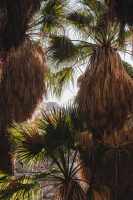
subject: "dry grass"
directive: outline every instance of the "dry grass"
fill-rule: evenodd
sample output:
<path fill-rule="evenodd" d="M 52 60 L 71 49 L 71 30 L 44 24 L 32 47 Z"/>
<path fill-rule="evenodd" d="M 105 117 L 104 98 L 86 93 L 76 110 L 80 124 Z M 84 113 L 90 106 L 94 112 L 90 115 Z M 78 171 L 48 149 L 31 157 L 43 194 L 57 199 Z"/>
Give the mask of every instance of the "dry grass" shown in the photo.
<path fill-rule="evenodd" d="M 114 131 L 115 129 L 117 130 L 121 129 L 126 121 L 129 115 L 133 113 L 133 81 L 124 69 L 123 64 L 118 53 L 113 49 L 109 48 L 105 48 L 99 47 L 92 58 L 90 64 L 83 75 L 79 80 L 79 86 L 80 88 L 76 97 L 76 101 L 82 108 L 87 114 L 88 128 L 93 131 L 99 131 L 102 135 L 105 129 L 109 133 Z"/>
<path fill-rule="evenodd" d="M 40 100 L 42 99 L 42 95 L 44 94 L 44 62 L 45 64 L 44 56 L 43 52 L 38 48 L 36 47 L 27 39 L 19 48 L 10 50 L 10 51 L 7 55 L 6 62 L 5 60 L 4 66 L 3 75 L 2 73 L 0 88 L 1 95 L 0 100 L 0 128 L 4 129 L 14 120 L 17 122 L 21 122 L 30 118 Z"/>

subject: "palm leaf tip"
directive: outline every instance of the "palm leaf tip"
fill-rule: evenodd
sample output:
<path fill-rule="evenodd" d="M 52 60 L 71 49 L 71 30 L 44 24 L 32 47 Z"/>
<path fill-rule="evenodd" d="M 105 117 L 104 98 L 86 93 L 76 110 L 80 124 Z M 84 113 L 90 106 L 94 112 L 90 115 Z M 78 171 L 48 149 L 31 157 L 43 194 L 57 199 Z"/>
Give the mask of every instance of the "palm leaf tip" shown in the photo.
<path fill-rule="evenodd" d="M 53 59 L 60 62 L 70 60 L 74 57 L 76 56 L 77 50 L 78 50 L 74 44 L 68 37 L 64 36 L 53 36 L 51 39 L 50 43 L 49 52 L 53 54 L 52 55 Z"/>
<path fill-rule="evenodd" d="M 130 77 L 133 79 L 133 67 L 128 63 L 124 61 L 123 60 L 123 64 L 124 68 Z"/>
<path fill-rule="evenodd" d="M 59 29 L 62 29 L 63 25 L 62 26 L 63 22 L 62 22 L 64 17 L 65 7 L 67 3 L 67 1 L 61 0 L 49 0 L 42 4 L 42 7 L 40 13 L 41 13 L 41 17 L 38 21 L 36 26 L 41 25 L 42 33 L 44 30 L 45 34 L 46 32 L 50 33 Z M 34 26 L 34 23 L 33 24 Z"/>
<path fill-rule="evenodd" d="M 87 15 L 84 13 L 79 13 L 75 11 L 71 13 L 67 16 L 67 18 L 71 23 L 80 28 L 83 27 L 88 26 L 92 20 L 93 19 L 91 15 Z"/>

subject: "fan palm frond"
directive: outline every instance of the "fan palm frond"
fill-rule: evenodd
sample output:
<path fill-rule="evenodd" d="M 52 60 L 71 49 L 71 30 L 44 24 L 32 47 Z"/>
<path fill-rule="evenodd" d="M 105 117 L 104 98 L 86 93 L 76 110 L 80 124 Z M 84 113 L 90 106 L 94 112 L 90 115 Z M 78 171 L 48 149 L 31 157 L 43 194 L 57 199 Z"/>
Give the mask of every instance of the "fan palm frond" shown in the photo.
<path fill-rule="evenodd" d="M 50 54 L 52 54 L 52 56 L 55 61 L 59 61 L 60 62 L 65 61 L 71 59 L 76 56 L 78 50 L 74 44 L 68 37 L 64 36 L 52 36 L 50 41 L 49 50 Z"/>
<path fill-rule="evenodd" d="M 86 196 L 79 183 L 85 180 L 78 179 L 78 173 L 83 166 L 83 162 L 76 164 L 76 161 L 78 153 L 78 146 L 75 137 L 79 132 L 85 130 L 85 125 L 84 114 L 79 110 L 77 106 L 73 107 L 69 105 L 65 108 L 61 108 L 53 111 L 49 113 L 43 111 L 42 118 L 37 121 L 37 129 L 33 126 L 31 127 L 27 125 L 23 124 L 15 124 L 9 129 L 11 141 L 15 142 L 14 143 L 14 147 L 19 155 L 19 160 L 24 161 L 24 165 L 28 166 L 28 163 L 36 165 L 36 166 L 47 158 L 51 159 L 51 166 L 49 169 L 50 171 L 46 174 L 45 172 L 37 175 L 37 180 L 43 181 L 44 187 L 50 184 L 50 181 L 53 181 L 53 185 L 52 189 L 44 194 L 45 195 L 52 190 L 53 194 L 53 198 L 63 200 L 65 197 L 67 200 L 71 199 L 74 200 L 77 198 L 86 200 Z M 16 192 L 17 188 L 23 191 L 23 189 L 19 184 L 16 186 L 14 186 L 14 190 L 10 192 L 12 195 L 18 194 L 14 192 Z M 54 166 L 55 170 L 53 172 L 51 171 Z M 7 190 L 11 188 L 7 188 Z"/>
<path fill-rule="evenodd" d="M 81 131 L 84 131 L 85 127 L 85 125 L 84 114 L 76 107 L 72 108 L 71 106 L 69 107 L 63 108 L 55 110 L 49 113 L 44 112 L 43 110 L 42 117 L 38 120 L 37 124 L 37 128 L 36 126 L 30 126 L 27 124 L 14 124 L 9 130 L 11 140 L 14 144 L 14 145 L 17 149 L 17 155 L 19 155 L 19 160 L 22 161 L 28 165 L 29 162 L 29 166 L 36 165 L 36 166 L 43 162 L 48 158 L 52 155 L 56 155 L 56 152 L 58 155 L 58 151 L 59 147 L 64 147 L 68 148 L 73 147 L 74 149 L 74 136 Z M 77 122 L 78 120 L 78 124 L 77 126 Z"/>
<path fill-rule="evenodd" d="M 47 68 L 46 72 L 45 70 L 45 83 L 48 93 L 52 94 L 54 97 L 54 95 L 58 97 L 60 97 L 63 92 L 65 87 L 69 85 L 68 84 L 71 80 L 73 83 L 74 69 L 72 68 L 66 67 L 66 68 L 59 70 L 58 71 L 54 73 L 50 68 Z"/>
<path fill-rule="evenodd" d="M 43 2 L 40 10 L 36 17 L 33 20 L 29 26 L 29 30 L 33 29 L 33 33 L 35 28 L 39 28 L 42 36 L 46 36 L 54 32 L 62 29 L 63 30 L 64 30 L 63 25 L 64 27 L 65 12 L 67 5 L 68 2 L 64 0 L 48 0 L 45 2 Z"/>
<path fill-rule="evenodd" d="M 44 162 L 46 156 L 45 153 L 45 139 L 43 136 L 36 127 L 32 126 L 30 126 L 27 124 L 23 124 L 17 125 L 19 124 L 14 124 L 9 130 L 11 140 L 16 148 L 17 149 L 16 153 L 18 158 L 18 161 L 21 161 L 25 163 L 23 164 L 27 163 L 25 164 L 30 167 L 34 166 L 38 167 L 38 165 Z"/>
<path fill-rule="evenodd" d="M 31 196 L 34 199 L 38 197 L 40 193 L 40 186 L 38 180 L 27 176 L 22 176 L 17 178 L 14 176 L 9 175 L 2 172 L 0 174 L 0 187 L 1 185 L 0 194 L 0 198 L 4 200 L 17 200 L 24 199 L 28 200 Z"/>
<path fill-rule="evenodd" d="M 89 27 L 92 23 L 93 17 L 91 14 L 89 16 L 88 13 L 81 13 L 77 11 L 74 11 L 72 12 L 69 14 L 68 13 L 67 20 L 69 20 L 75 27 L 82 28 L 86 28 L 84 27 L 88 28 L 88 25 Z"/>
<path fill-rule="evenodd" d="M 45 112 L 43 112 L 43 117 L 39 120 L 38 125 L 41 131 L 45 134 L 46 140 L 46 146 L 47 144 L 49 149 L 53 149 L 54 152 L 58 146 L 71 146 L 73 143 L 74 137 L 77 132 L 82 131 L 85 129 L 85 124 L 84 126 L 85 121 L 85 117 L 83 112 L 82 114 L 82 110 L 75 106 L 76 107 L 67 106 L 69 107 L 58 109 L 53 111 L 48 114 Z M 77 123 L 78 120 L 78 125 Z"/>

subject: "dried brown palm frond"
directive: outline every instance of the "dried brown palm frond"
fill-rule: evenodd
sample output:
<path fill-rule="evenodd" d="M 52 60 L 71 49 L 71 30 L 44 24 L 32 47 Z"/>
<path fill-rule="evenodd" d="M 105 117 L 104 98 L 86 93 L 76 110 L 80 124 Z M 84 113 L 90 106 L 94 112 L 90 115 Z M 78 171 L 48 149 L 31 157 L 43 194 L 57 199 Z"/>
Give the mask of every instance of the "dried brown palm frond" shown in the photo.
<path fill-rule="evenodd" d="M 16 47 L 24 40 L 25 36 L 25 32 L 26 32 L 28 28 L 28 24 L 34 13 L 38 10 L 40 6 L 41 0 L 12 0 L 14 1 L 8 0 L 0 0 L 0 12 L 1 10 L 0 19 L 0 31 L 1 39 L 0 46 L 7 50 L 8 50 L 12 47 Z"/>
<path fill-rule="evenodd" d="M 109 134 L 105 133 L 103 138 L 103 142 L 114 146 L 117 147 L 122 144 L 128 142 L 133 142 L 133 128 L 132 117 L 131 119 L 127 121 L 123 127 L 124 128 L 122 128 L 118 131 L 114 131 L 113 133 Z"/>
<path fill-rule="evenodd" d="M 101 185 L 105 186 L 109 189 L 110 193 L 110 199 L 114 199 L 118 200 L 121 199 L 126 200 L 126 199 L 130 200 L 132 199 L 133 191 L 132 187 L 133 181 L 133 175 L 132 171 L 133 161 L 133 143 L 128 142 L 128 143 L 121 144 L 119 147 L 115 148 L 116 147 L 112 147 L 104 154 L 103 159 L 103 161 L 101 166 L 99 169 L 98 175 L 96 178 L 97 183 Z"/>
<path fill-rule="evenodd" d="M 87 131 L 85 131 L 81 133 L 77 133 L 75 137 L 75 142 L 81 146 L 82 146 L 82 148 L 88 149 L 92 141 L 92 134 Z"/>
<path fill-rule="evenodd" d="M 59 191 L 57 195 L 56 196 L 56 200 L 87 200 L 87 198 L 84 191 L 83 190 L 77 181 L 71 180 L 61 185 L 61 188 L 60 186 Z"/>
<path fill-rule="evenodd" d="M 17 50 L 13 49 L 7 54 L 7 56 L 6 60 L 4 64 L 4 68 L 1 80 L 0 90 L 1 94 L 0 101 L 0 128 L 1 128 L 5 129 L 14 119 L 16 122 L 21 122 L 30 118 L 37 105 L 42 98 L 42 97 L 44 93 L 44 66 L 45 64 L 44 55 L 42 51 L 39 47 L 35 47 L 31 42 L 31 41 L 27 39 L 20 47 L 16 49 Z"/>
<path fill-rule="evenodd" d="M 85 131 L 81 133 L 77 133 L 75 137 L 75 142 L 82 148 L 86 151 L 89 151 L 91 143 L 92 143 L 92 134 L 87 131 Z M 87 182 L 88 182 L 90 175 L 90 169 L 88 167 L 84 166 L 79 170 L 78 175 L 82 181 L 80 181 L 80 184 L 84 191 L 87 191 L 88 187 L 89 187 Z M 78 154 L 77 165 L 78 165 L 82 162 L 83 162 L 83 159 L 82 161 L 79 155 Z"/>
<path fill-rule="evenodd" d="M 133 0 L 108 0 L 110 1 L 106 0 L 107 3 L 108 1 L 109 10 L 109 14 L 113 19 L 114 21 L 116 17 L 118 19 L 124 24 L 128 23 L 129 25 L 133 25 L 133 14 L 132 10 L 133 4 Z"/>
<path fill-rule="evenodd" d="M 82 77 L 80 77 L 79 84 L 80 89 L 79 90 L 76 99 L 76 101 L 82 108 L 87 114 L 88 127 L 90 131 L 91 130 L 95 132 L 99 131 L 102 135 L 105 129 L 109 133 L 115 130 L 121 129 L 126 121 L 129 115 L 133 113 L 133 81 L 124 69 L 123 64 L 118 53 L 112 48 L 108 48 L 98 47 L 91 59 L 90 65 L 88 67 Z"/>

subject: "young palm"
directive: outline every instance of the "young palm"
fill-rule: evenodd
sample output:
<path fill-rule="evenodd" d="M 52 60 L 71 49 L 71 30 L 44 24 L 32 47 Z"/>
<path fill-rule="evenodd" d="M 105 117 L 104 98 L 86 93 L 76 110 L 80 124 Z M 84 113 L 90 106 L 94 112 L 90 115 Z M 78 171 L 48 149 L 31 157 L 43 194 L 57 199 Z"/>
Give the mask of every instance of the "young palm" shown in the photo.
<path fill-rule="evenodd" d="M 13 142 L 16 149 L 16 153 L 20 161 L 26 166 L 33 167 L 37 167 L 45 162 L 48 162 L 48 169 L 37 175 L 38 176 L 33 175 L 33 177 L 7 178 L 8 181 L 5 182 L 7 175 L 3 175 L 1 179 L 1 191 L 0 195 L 2 199 L 20 199 L 27 196 L 27 199 L 31 192 L 33 194 L 38 190 L 42 189 L 42 194 L 40 193 L 42 199 L 45 199 L 47 194 L 53 192 L 53 199 L 64 200 L 76 200 L 74 199 L 82 200 L 86 200 L 87 198 L 83 190 L 80 185 L 80 179 L 77 175 L 80 170 L 83 166 L 83 161 L 76 166 L 76 161 L 79 150 L 79 143 L 75 139 L 77 134 L 85 130 L 84 114 L 76 107 L 72 108 L 70 105 L 70 107 L 64 108 L 59 109 L 47 114 L 48 113 L 43 112 L 42 117 L 37 123 L 37 127 L 21 124 L 20 125 L 16 124 L 10 129 L 11 139 Z"/>

